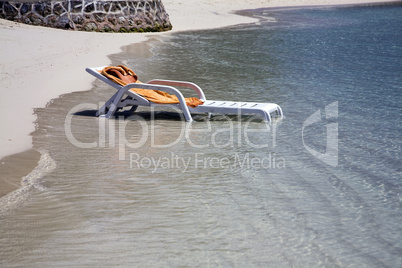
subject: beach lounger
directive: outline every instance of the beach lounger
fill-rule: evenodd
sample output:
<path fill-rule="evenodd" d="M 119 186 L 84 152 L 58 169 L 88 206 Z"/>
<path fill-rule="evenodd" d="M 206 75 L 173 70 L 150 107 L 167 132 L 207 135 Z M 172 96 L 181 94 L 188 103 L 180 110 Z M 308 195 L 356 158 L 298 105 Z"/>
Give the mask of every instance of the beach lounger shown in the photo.
<path fill-rule="evenodd" d="M 272 103 L 238 102 L 207 100 L 201 88 L 194 83 L 188 82 L 165 80 L 152 80 L 147 83 L 130 83 L 124 86 L 114 82 L 101 73 L 104 67 L 86 68 L 86 71 L 100 80 L 115 88 L 117 91 L 100 109 L 95 115 L 98 116 L 109 118 L 114 116 L 115 112 L 120 109 L 129 106 L 133 107 L 129 110 L 133 112 L 140 106 L 156 107 L 167 106 L 178 108 L 182 111 L 186 121 L 192 121 L 192 114 L 206 113 L 207 114 L 233 114 L 237 115 L 246 114 L 254 114 L 261 115 L 265 122 L 271 122 L 271 114 L 279 117 L 283 116 L 282 110 L 279 105 Z M 131 89 L 140 89 L 157 90 L 169 93 L 175 95 L 180 102 L 176 104 L 157 104 L 130 90 Z M 198 94 L 198 98 L 204 103 L 195 107 L 189 107 L 186 103 L 186 101 L 182 94 L 176 87 L 184 87 L 192 89 Z"/>

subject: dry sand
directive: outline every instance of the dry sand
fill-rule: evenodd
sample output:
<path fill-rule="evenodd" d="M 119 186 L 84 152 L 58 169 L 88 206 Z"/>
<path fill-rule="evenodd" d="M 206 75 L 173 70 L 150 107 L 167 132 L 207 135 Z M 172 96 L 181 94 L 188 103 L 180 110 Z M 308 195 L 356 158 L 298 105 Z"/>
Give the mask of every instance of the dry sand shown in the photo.
<path fill-rule="evenodd" d="M 0 19 L 0 90 L 1 94 L 0 103 L 0 165 L 4 165 L 3 169 L 10 165 L 10 168 L 28 164 L 27 160 L 18 156 L 12 161 L 8 158 L 3 157 L 23 152 L 32 148 L 32 140 L 30 133 L 35 129 L 33 109 L 44 107 L 52 99 L 66 93 L 91 89 L 93 78 L 85 72 L 85 67 L 106 65 L 110 63 L 107 55 L 120 52 L 122 46 L 147 40 L 153 34 L 116 34 L 77 32 L 20 24 Z M 256 19 L 235 15 L 232 11 L 268 7 L 330 5 L 371 3 L 376 2 L 389 2 L 391 1 L 356 0 L 235 0 L 162 0 L 173 25 L 173 32 L 186 30 L 215 28 L 239 24 L 256 22 Z M 5 174 L 0 174 L 0 187 L 2 187 Z M 27 171 L 21 168 L 19 176 L 26 175 Z M 30 165 L 34 165 L 38 159 L 32 158 Z"/>

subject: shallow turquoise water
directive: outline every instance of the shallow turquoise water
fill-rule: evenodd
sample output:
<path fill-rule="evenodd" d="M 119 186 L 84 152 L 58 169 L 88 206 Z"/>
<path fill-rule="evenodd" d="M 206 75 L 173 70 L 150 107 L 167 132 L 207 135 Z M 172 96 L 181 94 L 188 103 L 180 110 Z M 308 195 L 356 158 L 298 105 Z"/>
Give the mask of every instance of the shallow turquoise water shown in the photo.
<path fill-rule="evenodd" d="M 188 80 L 198 83 L 210 99 L 246 100 L 279 103 L 286 116 L 269 127 L 257 118 L 216 116 L 211 119 L 199 115 L 192 124 L 185 124 L 174 111 L 168 113 L 141 109 L 133 116 L 120 114 L 116 120 L 103 121 L 94 117 L 94 110 L 114 92 L 97 82 L 92 91 L 65 95 L 49 104 L 47 108 L 38 110 L 38 128 L 34 135 L 34 147 L 49 153 L 57 167 L 32 183 L 17 207 L 0 216 L 1 234 L 0 265 L 7 267 L 27 266 L 33 263 L 40 267 L 53 266 L 188 266 L 336 267 L 398 267 L 402 262 L 401 110 L 402 70 L 402 7 L 396 6 L 278 10 L 258 10 L 257 15 L 277 18 L 276 22 L 264 21 L 260 24 L 215 30 L 180 33 L 162 37 L 152 43 L 152 56 L 144 56 L 135 45 L 112 57 L 114 64 L 124 63 L 135 70 L 143 82 L 153 78 Z"/>

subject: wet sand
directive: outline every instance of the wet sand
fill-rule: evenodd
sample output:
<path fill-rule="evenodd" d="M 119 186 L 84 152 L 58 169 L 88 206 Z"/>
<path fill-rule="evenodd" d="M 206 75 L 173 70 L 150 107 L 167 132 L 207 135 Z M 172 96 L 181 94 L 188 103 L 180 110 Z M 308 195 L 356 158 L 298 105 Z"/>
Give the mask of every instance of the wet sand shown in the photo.
<path fill-rule="evenodd" d="M 1 185 L 0 190 L 0 198 L 13 191 L 21 187 L 21 179 L 29 174 L 35 167 L 37 165 L 40 158 L 40 153 L 33 149 L 27 151 L 9 156 L 2 158 L 0 164 L 0 175 L 1 173 L 0 182 Z"/>

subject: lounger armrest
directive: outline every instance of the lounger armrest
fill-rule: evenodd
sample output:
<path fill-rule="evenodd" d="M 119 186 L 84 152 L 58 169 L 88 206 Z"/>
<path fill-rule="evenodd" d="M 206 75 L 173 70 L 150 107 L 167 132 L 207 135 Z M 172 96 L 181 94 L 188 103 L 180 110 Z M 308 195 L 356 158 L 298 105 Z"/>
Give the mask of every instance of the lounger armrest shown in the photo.
<path fill-rule="evenodd" d="M 184 97 L 181 92 L 177 89 L 171 86 L 170 86 L 155 84 L 132 83 L 123 87 L 122 90 L 123 94 L 129 91 L 130 89 L 135 88 L 145 89 L 152 90 L 158 90 L 166 92 L 175 95 L 178 99 L 180 103 L 181 110 L 182 110 L 187 121 L 192 121 L 190 113 Z"/>
<path fill-rule="evenodd" d="M 155 79 L 150 81 L 146 84 L 150 84 L 163 85 L 170 86 L 185 87 L 193 89 L 197 93 L 200 100 L 205 101 L 206 99 L 205 95 L 202 89 L 197 85 L 195 83 L 182 81 L 164 80 L 159 79 Z"/>

